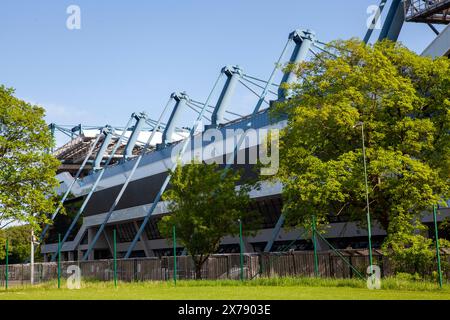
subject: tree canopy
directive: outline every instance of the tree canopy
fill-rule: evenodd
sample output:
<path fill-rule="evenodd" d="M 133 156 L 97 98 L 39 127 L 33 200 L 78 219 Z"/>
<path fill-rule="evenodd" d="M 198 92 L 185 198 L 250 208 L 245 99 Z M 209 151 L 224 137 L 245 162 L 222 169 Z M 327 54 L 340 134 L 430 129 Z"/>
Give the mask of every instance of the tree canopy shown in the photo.
<path fill-rule="evenodd" d="M 355 39 L 347 41 L 336 41 L 327 45 L 327 51 L 313 57 L 311 61 L 287 67 L 298 75 L 299 81 L 290 86 L 292 98 L 277 104 L 273 112 L 274 118 L 281 114 L 288 116 L 287 126 L 282 130 L 280 140 L 280 167 L 277 177 L 284 185 L 283 194 L 284 206 L 283 211 L 289 224 L 311 224 L 311 216 L 315 215 L 320 223 L 327 224 L 333 217 L 344 216 L 351 221 L 365 221 L 366 202 L 362 144 L 362 133 L 365 139 L 370 203 L 372 219 L 378 221 L 386 231 L 397 216 L 417 217 L 424 211 L 450 197 L 450 60 L 446 58 L 432 58 L 419 56 L 398 43 L 383 41 L 369 46 Z"/>
<path fill-rule="evenodd" d="M 196 269 L 196 277 L 201 279 L 201 267 L 211 254 L 218 250 L 221 239 L 225 236 L 239 235 L 239 218 L 243 223 L 244 234 L 251 234 L 259 220 L 255 212 L 249 210 L 250 199 L 248 193 L 255 185 L 240 182 L 241 178 L 240 171 L 222 170 L 215 164 L 194 163 L 178 167 L 172 174 L 171 187 L 163 194 L 163 199 L 169 201 L 169 208 L 170 214 L 164 217 L 159 224 L 160 231 L 167 239 L 171 239 L 173 227 L 175 225 L 177 238 L 182 246 L 184 246 L 193 258 Z M 238 183 L 240 188 L 235 189 Z"/>
<path fill-rule="evenodd" d="M 13 89 L 0 86 L 0 229 L 12 223 L 29 223 L 34 229 L 39 228 L 39 224 L 49 222 L 47 215 L 55 210 L 55 192 L 58 182 L 55 176 L 59 163 L 52 155 L 47 152 L 54 144 L 51 134 L 44 120 L 44 109 L 30 104 L 15 97 Z"/>

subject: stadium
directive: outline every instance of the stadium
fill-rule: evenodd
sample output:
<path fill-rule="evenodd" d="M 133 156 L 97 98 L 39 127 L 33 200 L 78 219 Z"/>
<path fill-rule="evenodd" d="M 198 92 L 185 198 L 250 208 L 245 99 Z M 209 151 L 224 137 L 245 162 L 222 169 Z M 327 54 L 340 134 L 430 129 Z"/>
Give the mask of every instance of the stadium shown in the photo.
<path fill-rule="evenodd" d="M 324 48 L 319 35 L 308 29 L 291 31 L 275 69 L 268 80 L 263 80 L 248 74 L 239 66 L 227 66 L 223 68 L 209 98 L 203 102 L 192 99 L 185 91 L 171 94 L 159 120 L 150 119 L 144 112 L 133 113 L 125 127 L 66 127 L 55 124 L 49 125 L 52 131 L 65 133 L 71 140 L 52 152 L 62 162 L 58 175 L 61 185 L 58 191 L 63 198 L 64 206 L 72 215 L 66 216 L 58 215 L 58 211 L 53 214 L 54 225 L 45 229 L 41 236 L 45 242 L 40 248 L 45 261 L 54 261 L 58 246 L 58 233 L 62 233 L 61 259 L 67 261 L 108 259 L 113 257 L 113 229 L 117 230 L 117 250 L 119 258 L 158 257 L 170 255 L 172 248 L 166 239 L 162 238 L 157 225 L 162 216 L 170 214 L 161 197 L 169 182 L 168 170 L 178 163 L 173 155 L 181 150 L 184 162 L 193 154 L 199 154 L 199 147 L 220 150 L 213 157 L 222 159 L 225 165 L 244 169 L 245 176 L 252 177 L 254 164 L 249 162 L 237 164 L 233 161 L 240 153 L 244 159 L 261 149 L 262 140 L 244 139 L 247 143 L 235 146 L 236 150 L 223 148 L 220 142 L 203 136 L 206 129 L 214 129 L 229 141 L 239 141 L 239 134 L 249 129 L 255 132 L 283 128 L 286 122 L 282 119 L 273 124 L 269 114 L 271 103 L 285 99 L 286 93 L 279 84 L 296 82 L 295 74 L 288 72 L 281 75 L 281 80 L 277 85 L 273 82 L 282 65 L 304 61 L 316 51 Z M 282 185 L 263 182 L 261 188 L 251 192 L 251 210 L 257 210 L 263 219 L 263 224 L 256 236 L 244 237 L 245 253 L 275 252 L 289 244 L 293 251 L 313 250 L 311 240 L 298 238 L 302 230 L 285 230 L 281 211 L 283 204 L 281 195 Z M 419 23 L 434 30 L 433 24 L 449 25 L 450 19 L 450 1 L 401 1 L 393 0 L 378 40 L 388 39 L 396 41 L 404 23 Z M 367 231 L 339 215 L 324 236 L 336 249 L 364 249 L 368 247 Z M 258 96 L 253 114 L 241 115 L 230 111 L 230 101 L 238 85 L 243 85 Z M 450 27 L 446 26 L 421 54 L 430 57 L 450 56 Z M 225 237 L 222 242 L 218 253 L 238 253 L 240 249 L 239 237 Z M 375 249 L 379 248 L 387 233 L 374 223 L 372 231 L 372 244 Z M 181 123 L 187 110 L 199 115 L 191 126 Z M 441 208 L 440 220 L 450 216 L 449 208 Z M 318 250 L 329 250 L 328 244 L 319 239 Z M 424 218 L 424 223 L 432 226 L 433 218 L 431 213 Z M 179 247 L 176 254 L 186 255 L 184 248 Z M 373 30 L 369 30 L 364 40 L 368 42 Z M 203 161 L 213 159 L 211 155 Z"/>

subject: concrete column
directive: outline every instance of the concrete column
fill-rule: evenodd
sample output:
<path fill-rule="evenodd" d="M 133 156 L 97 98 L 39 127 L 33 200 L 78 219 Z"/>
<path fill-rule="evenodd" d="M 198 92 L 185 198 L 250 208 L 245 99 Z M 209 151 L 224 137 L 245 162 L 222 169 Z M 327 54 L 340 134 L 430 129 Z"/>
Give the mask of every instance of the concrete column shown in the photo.
<path fill-rule="evenodd" d="M 88 228 L 88 245 L 90 246 L 93 241 L 94 237 L 95 237 L 96 231 L 94 228 Z M 93 248 L 89 254 L 88 259 L 89 260 L 94 260 L 94 256 L 95 248 Z"/>
<path fill-rule="evenodd" d="M 68 254 L 68 261 L 74 261 L 74 252 L 73 251 L 69 251 Z"/>
<path fill-rule="evenodd" d="M 248 237 L 243 237 L 244 251 L 246 253 L 254 253 L 254 251 L 253 246 L 249 243 L 248 238 Z"/>
<path fill-rule="evenodd" d="M 149 247 L 148 242 L 148 238 L 145 232 L 145 231 L 141 233 L 140 240 L 142 244 L 145 254 L 146 257 L 154 257 L 155 255 L 153 250 Z M 138 232 L 139 228 L 139 226 L 136 221 L 133 222 L 136 232 Z"/>
<path fill-rule="evenodd" d="M 317 251 L 322 251 L 331 250 L 331 249 L 324 240 L 319 237 L 316 237 L 316 241 Z"/>
<path fill-rule="evenodd" d="M 114 248 L 113 247 L 113 239 L 112 230 L 109 230 L 109 228 L 105 228 L 103 232 L 103 235 L 105 239 L 108 246 L 109 250 L 111 254 L 112 257 L 114 253 L 113 252 Z"/>

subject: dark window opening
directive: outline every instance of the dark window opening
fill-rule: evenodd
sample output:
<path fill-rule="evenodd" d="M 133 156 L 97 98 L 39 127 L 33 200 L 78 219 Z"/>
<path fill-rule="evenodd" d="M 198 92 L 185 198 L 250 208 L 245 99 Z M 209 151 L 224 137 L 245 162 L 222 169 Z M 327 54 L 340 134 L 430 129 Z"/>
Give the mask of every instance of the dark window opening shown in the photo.
<path fill-rule="evenodd" d="M 166 249 L 159 249 L 153 250 L 154 253 L 156 257 L 173 256 L 173 248 L 168 248 Z M 177 247 L 176 252 L 177 256 L 179 256 L 183 254 L 184 248 L 181 247 Z"/>
<path fill-rule="evenodd" d="M 272 252 L 278 252 L 299 251 L 308 251 L 313 250 L 313 245 L 312 241 L 310 239 L 306 240 L 284 241 L 275 241 L 272 246 L 271 251 Z"/>
<path fill-rule="evenodd" d="M 87 245 L 88 243 L 88 237 L 87 232 L 85 232 L 82 237 L 82 239 L 80 243 L 83 245 Z"/>
<path fill-rule="evenodd" d="M 117 239 L 118 242 L 132 242 L 136 234 L 136 230 L 135 226 L 133 222 L 129 222 L 131 223 L 125 223 L 116 225 Z"/>
<path fill-rule="evenodd" d="M 275 197 L 262 198 L 255 200 L 250 204 L 250 210 L 258 211 L 262 218 L 262 222 L 261 229 L 269 229 L 275 227 L 278 220 L 281 215 L 282 205 L 282 201 L 279 196 Z"/>
<path fill-rule="evenodd" d="M 148 222 L 145 228 L 145 232 L 148 239 L 150 240 L 161 239 L 163 238 L 158 228 L 158 224 L 159 222 L 162 218 L 162 216 L 157 216 L 159 217 L 152 217 Z"/>
<path fill-rule="evenodd" d="M 58 243 L 58 235 L 61 235 L 61 238 L 63 238 L 70 226 L 74 218 L 78 212 L 84 200 L 84 196 L 80 198 L 65 200 L 64 206 L 66 213 L 64 214 L 58 214 L 49 228 L 45 238 L 45 243 Z M 78 232 L 82 225 L 83 219 L 80 217 L 69 235 L 66 241 L 73 241 Z"/>
<path fill-rule="evenodd" d="M 130 253 L 130 258 L 141 258 L 145 257 L 145 251 L 143 250 L 135 250 L 137 251 L 132 251 L 131 255 Z"/>
<path fill-rule="evenodd" d="M 106 259 L 111 259 L 112 257 L 111 252 L 107 249 L 100 249 L 98 250 L 94 250 L 94 258 L 95 260 Z"/>
<path fill-rule="evenodd" d="M 218 254 L 233 253 L 240 253 L 240 248 L 239 244 L 228 244 L 226 245 L 220 245 L 218 250 L 217 252 Z"/>
<path fill-rule="evenodd" d="M 336 249 L 368 249 L 369 245 L 368 244 L 368 237 L 352 237 L 350 238 L 335 238 L 327 239 L 327 241 L 331 243 Z M 373 249 L 377 249 L 381 248 L 383 242 L 386 236 L 372 236 L 371 240 Z"/>

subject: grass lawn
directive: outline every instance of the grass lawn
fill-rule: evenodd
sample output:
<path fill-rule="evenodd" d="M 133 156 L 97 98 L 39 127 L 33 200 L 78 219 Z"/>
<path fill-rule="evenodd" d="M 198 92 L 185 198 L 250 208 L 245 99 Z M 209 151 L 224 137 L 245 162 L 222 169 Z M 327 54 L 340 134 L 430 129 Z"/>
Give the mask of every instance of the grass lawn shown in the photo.
<path fill-rule="evenodd" d="M 80 290 L 68 290 L 62 282 L 62 289 L 58 289 L 55 282 L 38 285 L 34 287 L 14 287 L 6 291 L 0 288 L 0 300 L 15 299 L 57 300 L 62 299 L 111 299 L 180 300 L 237 299 L 254 299 L 269 300 L 273 299 L 292 300 L 310 299 L 315 300 L 337 299 L 342 300 L 352 299 L 350 300 L 428 299 L 436 300 L 441 299 L 450 300 L 450 286 L 446 285 L 443 289 L 438 289 L 436 284 L 428 282 L 411 282 L 393 279 L 387 279 L 383 281 L 384 287 L 380 290 L 368 290 L 365 286 L 365 282 L 358 280 L 343 280 L 299 278 L 289 278 L 285 279 L 260 279 L 246 282 L 232 281 L 179 281 L 176 286 L 171 282 L 119 283 L 117 290 L 111 282 L 84 282 Z"/>

